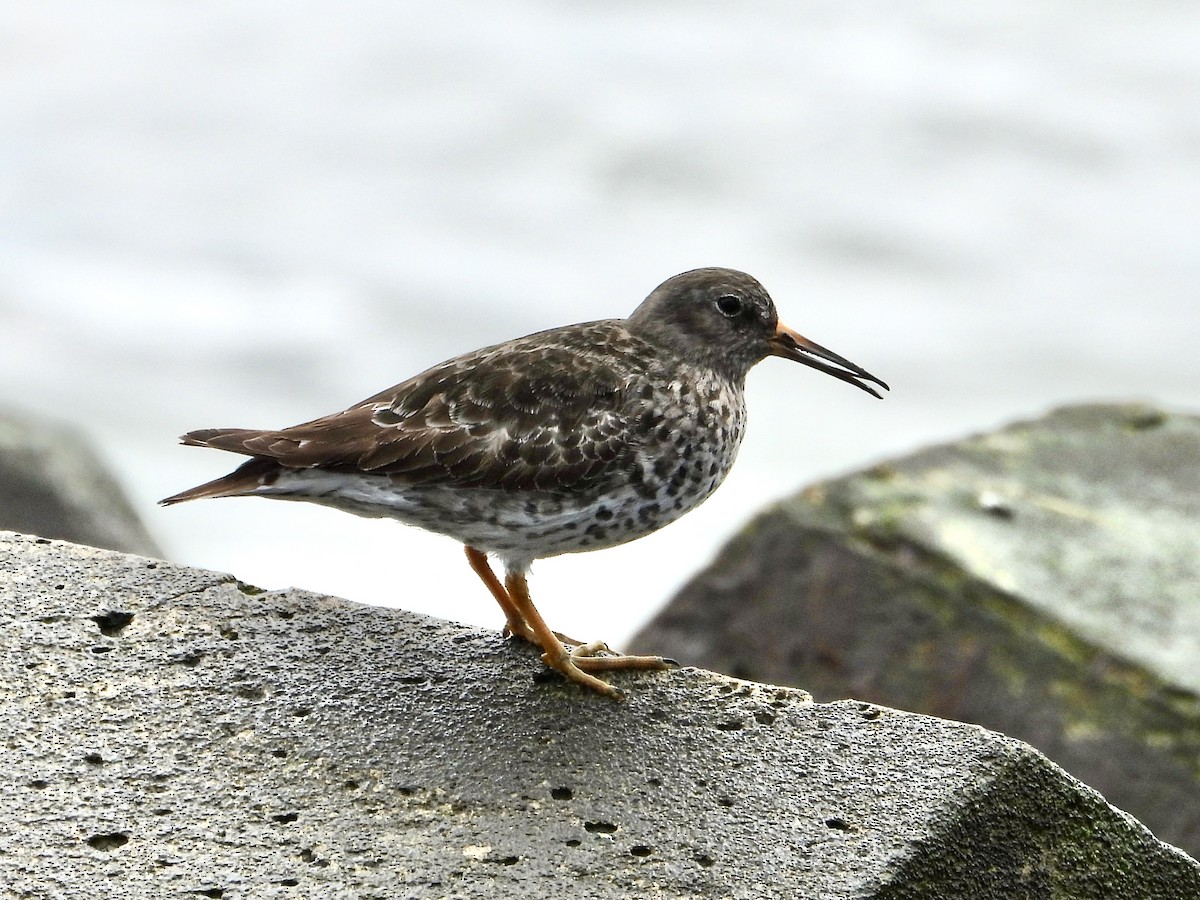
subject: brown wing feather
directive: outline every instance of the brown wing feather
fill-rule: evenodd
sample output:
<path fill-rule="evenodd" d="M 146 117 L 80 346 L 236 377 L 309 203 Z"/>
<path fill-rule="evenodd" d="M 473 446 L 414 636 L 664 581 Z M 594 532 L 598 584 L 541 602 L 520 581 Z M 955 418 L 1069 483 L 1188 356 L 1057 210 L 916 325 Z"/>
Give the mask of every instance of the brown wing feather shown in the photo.
<path fill-rule="evenodd" d="M 279 431 L 220 429 L 190 432 L 183 441 L 264 458 L 288 468 L 341 468 L 395 476 L 409 483 L 435 482 L 463 486 L 498 486 L 509 490 L 572 489 L 627 461 L 641 439 L 638 414 L 624 400 L 640 379 L 643 350 L 619 322 L 601 322 L 552 331 L 481 350 L 442 364 L 339 413 Z"/>

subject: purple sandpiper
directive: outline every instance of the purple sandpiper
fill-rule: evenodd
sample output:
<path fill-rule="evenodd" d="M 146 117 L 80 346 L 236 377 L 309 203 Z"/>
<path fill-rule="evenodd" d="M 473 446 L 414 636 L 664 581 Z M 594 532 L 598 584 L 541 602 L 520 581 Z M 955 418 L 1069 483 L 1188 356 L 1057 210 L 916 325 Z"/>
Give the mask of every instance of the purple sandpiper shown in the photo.
<path fill-rule="evenodd" d="M 282 430 L 202 429 L 183 435 L 182 444 L 228 450 L 251 457 L 232 473 L 160 501 L 165 504 L 210 497 L 256 496 L 313 502 L 367 517 L 387 517 L 453 537 L 464 544 L 469 563 L 505 612 L 507 632 L 539 646 L 544 664 L 605 695 L 619 697 L 621 691 L 591 673 L 625 669 L 662 669 L 671 662 L 658 657 L 620 655 L 599 642 L 583 644 L 551 631 L 531 601 L 525 577 L 534 559 L 615 546 L 652 533 L 702 503 L 727 476 L 742 440 L 745 423 L 744 380 L 750 368 L 770 354 L 803 363 L 880 397 L 869 381 L 886 390 L 888 385 L 858 366 L 782 325 L 766 290 L 750 275 L 724 268 L 701 268 L 672 277 L 655 289 L 628 318 L 569 325 L 494 345 L 451 359 L 340 412 Z M 493 572 L 486 555 L 498 556 L 506 570 L 503 584 Z"/>

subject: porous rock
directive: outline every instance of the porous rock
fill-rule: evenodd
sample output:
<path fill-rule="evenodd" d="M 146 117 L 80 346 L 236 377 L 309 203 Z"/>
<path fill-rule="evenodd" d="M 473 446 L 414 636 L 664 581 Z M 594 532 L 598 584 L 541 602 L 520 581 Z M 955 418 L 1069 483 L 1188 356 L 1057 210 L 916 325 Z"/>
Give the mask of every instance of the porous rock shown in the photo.
<path fill-rule="evenodd" d="M 753 679 L 806 686 L 820 700 L 850 697 L 988 726 L 1027 741 L 1168 840 L 1193 854 L 1200 852 L 1200 487 L 1200 419 L 1141 405 L 1089 405 L 1064 408 L 1039 419 L 930 449 L 807 489 L 759 516 L 633 640 L 634 647 Z"/>
<path fill-rule="evenodd" d="M 112 475 L 81 434 L 68 427 L 33 416 L 11 412 L 0 412 L 0 528 L 151 556 L 161 554 Z"/>
<path fill-rule="evenodd" d="M 1200 893 L 1200 867 L 1023 744 L 972 726 L 851 702 L 814 705 L 807 694 L 690 669 L 614 676 L 628 694 L 619 704 L 546 673 L 530 648 L 490 633 L 396 610 L 372 608 L 296 590 L 264 594 L 226 575 L 27 536 L 0 533 L 0 592 L 4 646 L 0 820 L 0 880 L 13 896 L 79 898 L 681 898 L 1060 897 L 1193 898 Z"/>

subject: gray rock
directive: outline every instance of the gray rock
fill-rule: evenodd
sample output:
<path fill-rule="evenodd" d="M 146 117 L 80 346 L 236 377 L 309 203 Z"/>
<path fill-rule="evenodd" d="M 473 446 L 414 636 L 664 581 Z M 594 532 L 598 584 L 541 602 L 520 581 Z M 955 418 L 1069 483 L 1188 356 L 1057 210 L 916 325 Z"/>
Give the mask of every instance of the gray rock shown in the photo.
<path fill-rule="evenodd" d="M 45 898 L 590 898 L 1194 898 L 1200 895 L 1200 867 L 1022 743 L 971 726 L 850 702 L 815 706 L 805 692 L 740 681 L 698 670 L 617 675 L 629 697 L 621 704 L 585 692 L 543 669 L 532 649 L 477 629 L 297 591 L 262 593 L 224 575 L 43 539 L 0 533 L 3 663 L 0 880 L 13 896 Z"/>
<path fill-rule="evenodd" d="M 1141 406 L 1084 406 L 1059 410 L 1041 419 L 932 449 L 809 489 L 758 518 L 633 641 L 634 648 L 760 680 L 803 685 L 819 699 L 850 697 L 985 725 L 1025 740 L 1149 825 L 1158 836 L 1196 854 L 1200 847 L 1200 419 Z"/>
<path fill-rule="evenodd" d="M 79 433 L 67 427 L 24 414 L 0 413 L 0 528 L 151 556 L 162 555 L 112 476 Z"/>

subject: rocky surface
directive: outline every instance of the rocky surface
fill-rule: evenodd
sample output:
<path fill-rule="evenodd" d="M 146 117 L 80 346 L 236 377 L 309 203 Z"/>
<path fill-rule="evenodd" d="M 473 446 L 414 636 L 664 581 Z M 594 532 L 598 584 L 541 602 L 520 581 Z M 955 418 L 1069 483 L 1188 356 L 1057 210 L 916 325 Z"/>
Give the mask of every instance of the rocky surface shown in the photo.
<path fill-rule="evenodd" d="M 531 649 L 476 629 L 297 591 L 264 594 L 225 575 L 44 539 L 0 533 L 0 604 L 4 653 L 0 724 L 7 743 L 0 757 L 0 879 L 10 896 L 34 898 L 590 898 L 1194 898 L 1200 894 L 1200 867 L 1021 742 L 971 726 L 854 702 L 813 704 L 807 694 L 690 669 L 616 676 L 629 695 L 621 704 L 585 692 L 543 669 Z"/>
<path fill-rule="evenodd" d="M 927 450 L 858 474 L 814 486 L 760 516 L 635 639 L 633 647 L 750 678 L 805 686 L 820 700 L 851 697 L 984 725 L 1024 739 L 1149 825 L 1158 836 L 1196 854 L 1200 847 L 1200 419 L 1139 405 L 1062 408 L 1041 419 Z"/>
<path fill-rule="evenodd" d="M 0 528 L 151 556 L 161 554 L 111 474 L 78 432 L 64 426 L 23 414 L 0 412 Z"/>

